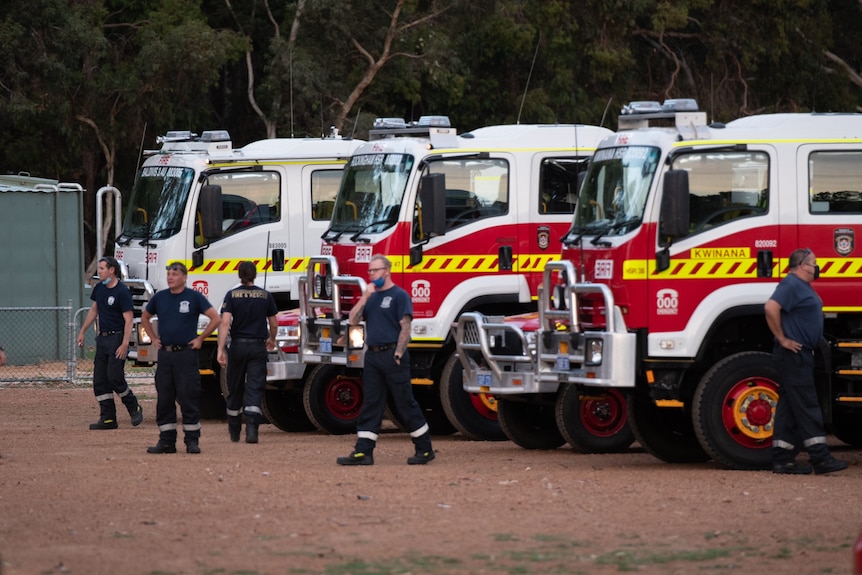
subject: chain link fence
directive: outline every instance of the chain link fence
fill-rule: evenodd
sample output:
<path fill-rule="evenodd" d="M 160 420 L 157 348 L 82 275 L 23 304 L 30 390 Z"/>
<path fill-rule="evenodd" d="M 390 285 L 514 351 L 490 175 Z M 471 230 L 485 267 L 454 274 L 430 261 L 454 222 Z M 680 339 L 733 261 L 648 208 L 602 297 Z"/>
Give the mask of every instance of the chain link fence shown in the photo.
<path fill-rule="evenodd" d="M 7 366 L 0 366 L 0 387 L 18 384 L 46 384 L 88 385 L 92 383 L 96 328 L 87 329 L 83 347 L 77 347 L 77 335 L 89 308 L 74 308 L 70 299 L 68 305 L 60 307 L 0 307 L 0 344 L 6 350 Z M 130 360 L 126 366 L 126 379 L 143 382 L 151 381 L 156 367 L 134 367 Z"/>

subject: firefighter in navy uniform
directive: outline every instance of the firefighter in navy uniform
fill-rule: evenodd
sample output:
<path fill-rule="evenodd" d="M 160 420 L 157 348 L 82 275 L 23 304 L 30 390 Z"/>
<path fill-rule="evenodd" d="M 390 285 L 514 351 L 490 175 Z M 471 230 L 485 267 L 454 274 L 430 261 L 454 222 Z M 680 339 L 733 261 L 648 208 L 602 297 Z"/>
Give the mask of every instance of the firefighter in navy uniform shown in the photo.
<path fill-rule="evenodd" d="M 360 299 L 352 308 L 349 315 L 350 325 L 357 325 L 363 317 L 366 322 L 366 337 L 367 351 L 364 358 L 363 381 L 363 403 L 357 422 L 357 439 L 354 450 L 350 455 L 337 458 L 338 465 L 371 465 L 385 410 L 387 393 L 394 399 L 397 414 L 410 433 L 416 452 L 406 460 L 409 465 L 426 464 L 435 458 L 428 426 L 421 409 L 413 395 L 407 346 L 410 340 L 413 310 L 410 295 L 391 281 L 391 262 L 383 255 L 373 255 L 368 270 L 371 281 Z"/>
<path fill-rule="evenodd" d="M 166 276 L 168 288 L 158 291 L 146 305 L 141 318 L 142 325 L 158 352 L 158 360 L 155 377 L 157 404 L 156 420 L 159 428 L 159 439 L 157 444 L 147 448 L 147 452 L 157 454 L 176 453 L 177 425 L 176 403 L 180 405 L 186 450 L 190 454 L 200 454 L 199 440 L 201 434 L 200 413 L 201 384 L 198 353 L 204 341 L 217 327 L 219 320 L 218 313 L 201 293 L 186 287 L 187 269 L 182 262 L 174 262 L 168 265 Z M 200 314 L 206 315 L 209 322 L 201 334 L 197 334 L 198 319 Z M 158 334 L 154 329 L 152 322 L 154 316 L 158 318 Z"/>
<path fill-rule="evenodd" d="M 277 331 L 277 308 L 272 294 L 254 284 L 257 269 L 252 262 L 244 261 L 239 264 L 238 273 L 241 285 L 227 292 L 222 305 L 218 341 L 218 362 L 226 371 L 228 394 L 226 401 L 229 434 L 232 442 L 239 442 L 243 412 L 246 419 L 246 443 L 258 443 L 258 429 L 263 416 L 261 408 L 266 381 L 267 350 L 274 350 Z M 226 349 L 228 334 L 230 338 L 230 346 Z"/>
<path fill-rule="evenodd" d="M 143 420 L 143 413 L 138 401 L 125 379 L 124 370 L 133 323 L 133 301 L 129 288 L 118 279 L 120 265 L 114 257 L 104 257 L 99 260 L 97 271 L 100 282 L 94 286 L 90 298 L 93 302 L 77 336 L 77 345 L 82 348 L 87 328 L 98 318 L 99 331 L 96 337 L 96 348 L 93 381 L 94 393 L 100 408 L 100 419 L 88 427 L 92 430 L 118 429 L 118 425 L 113 394 L 117 393 L 130 415 L 132 426 L 138 426 Z"/>
<path fill-rule="evenodd" d="M 779 398 L 774 417 L 773 448 L 773 472 L 780 474 L 825 474 L 848 468 L 847 462 L 835 459 L 828 448 L 814 377 L 814 351 L 818 346 L 823 334 L 822 301 L 810 284 L 820 276 L 814 252 L 807 248 L 794 250 L 789 256 L 788 265 L 790 272 L 779 284 L 765 305 L 767 323 L 775 338 L 773 353 L 779 376 Z M 807 451 L 813 467 L 796 461 L 794 456 L 803 449 Z"/>

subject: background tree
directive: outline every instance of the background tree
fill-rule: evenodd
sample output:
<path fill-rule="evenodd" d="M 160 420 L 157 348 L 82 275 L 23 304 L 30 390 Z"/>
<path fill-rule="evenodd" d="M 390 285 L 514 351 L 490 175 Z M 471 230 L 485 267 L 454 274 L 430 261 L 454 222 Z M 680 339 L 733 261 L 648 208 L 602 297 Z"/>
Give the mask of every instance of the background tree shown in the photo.
<path fill-rule="evenodd" d="M 446 114 L 460 131 L 498 123 L 579 122 L 615 127 L 620 106 L 631 100 L 695 97 L 714 120 L 725 121 L 753 113 L 791 111 L 862 111 L 862 46 L 855 40 L 862 21 L 862 0 L 578 0 L 294 0 L 7 0 L 0 5 L 0 170 L 81 182 L 87 190 L 88 256 L 97 255 L 92 226 L 95 190 L 113 183 L 129 197 L 142 146 L 154 147 L 155 137 L 169 129 L 228 129 L 236 146 L 272 136 L 320 136 L 336 125 L 346 134 L 365 138 L 374 118 L 397 116 L 413 121 L 423 114 Z"/>

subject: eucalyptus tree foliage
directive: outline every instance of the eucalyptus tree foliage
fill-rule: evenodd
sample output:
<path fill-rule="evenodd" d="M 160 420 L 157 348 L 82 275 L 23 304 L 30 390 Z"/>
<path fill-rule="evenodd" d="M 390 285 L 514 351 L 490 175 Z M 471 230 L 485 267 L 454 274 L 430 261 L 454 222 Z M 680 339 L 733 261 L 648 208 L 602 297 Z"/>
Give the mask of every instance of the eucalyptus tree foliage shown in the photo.
<path fill-rule="evenodd" d="M 134 177 L 135 161 L 145 125 L 149 125 L 148 143 L 152 148 L 157 130 L 184 127 L 209 115 L 208 90 L 219 78 L 219 67 L 236 53 L 237 41 L 232 33 L 214 30 L 206 23 L 197 2 L 185 0 L 119 0 L 115 1 L 95 0 L 16 0 L 0 3 L 1 85 L 0 109 L 6 130 L 29 139 L 38 138 L 47 145 L 40 155 L 29 158 L 27 166 L 2 165 L 5 170 L 23 169 L 39 175 L 81 181 L 87 189 L 85 215 L 94 218 L 94 197 L 97 187 L 119 183 L 130 185 Z M 43 162 L 57 153 L 68 163 L 53 170 Z M 133 159 L 124 164 L 125 176 L 115 182 L 115 170 L 124 154 Z"/>

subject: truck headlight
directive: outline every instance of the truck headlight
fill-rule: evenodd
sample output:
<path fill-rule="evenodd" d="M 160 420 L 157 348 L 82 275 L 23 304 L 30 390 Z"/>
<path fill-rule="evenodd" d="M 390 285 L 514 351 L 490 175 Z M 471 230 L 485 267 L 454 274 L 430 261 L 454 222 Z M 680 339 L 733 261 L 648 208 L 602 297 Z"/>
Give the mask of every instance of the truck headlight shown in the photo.
<path fill-rule="evenodd" d="M 149 336 L 141 323 L 137 323 L 137 341 L 139 345 L 150 345 L 152 342 Z"/>
<path fill-rule="evenodd" d="M 585 365 L 601 365 L 603 360 L 603 342 L 601 339 L 593 338 L 587 338 L 585 341 L 585 346 L 584 361 Z"/>
<path fill-rule="evenodd" d="M 364 325 L 351 325 L 348 329 L 348 349 L 352 350 L 363 349 L 365 346 Z"/>

